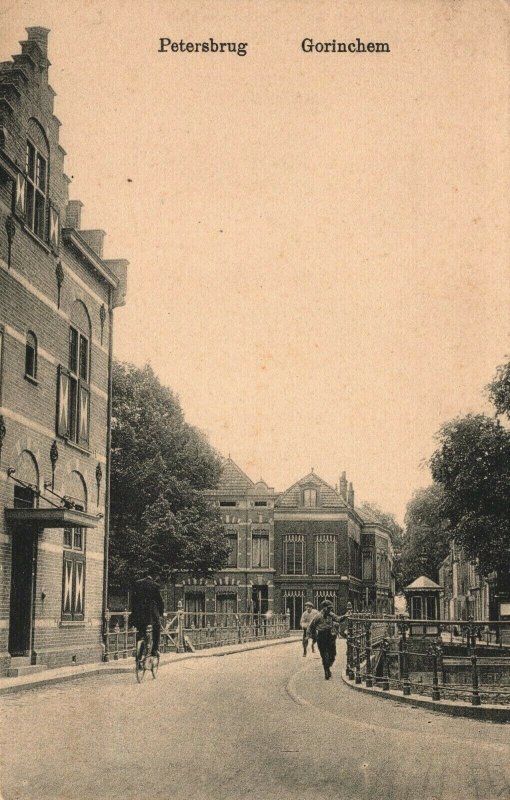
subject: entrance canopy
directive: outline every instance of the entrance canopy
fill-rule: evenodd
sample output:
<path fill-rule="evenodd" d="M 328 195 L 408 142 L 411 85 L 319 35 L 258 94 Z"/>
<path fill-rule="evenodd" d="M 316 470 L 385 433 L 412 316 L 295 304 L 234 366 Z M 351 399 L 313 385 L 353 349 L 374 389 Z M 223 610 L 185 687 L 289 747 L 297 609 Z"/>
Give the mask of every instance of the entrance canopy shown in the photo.
<path fill-rule="evenodd" d="M 96 528 L 99 522 L 99 517 L 75 509 L 59 508 L 6 508 L 5 513 L 6 521 L 11 524 L 18 524 L 31 525 L 42 528 L 53 528 L 76 527 Z"/>

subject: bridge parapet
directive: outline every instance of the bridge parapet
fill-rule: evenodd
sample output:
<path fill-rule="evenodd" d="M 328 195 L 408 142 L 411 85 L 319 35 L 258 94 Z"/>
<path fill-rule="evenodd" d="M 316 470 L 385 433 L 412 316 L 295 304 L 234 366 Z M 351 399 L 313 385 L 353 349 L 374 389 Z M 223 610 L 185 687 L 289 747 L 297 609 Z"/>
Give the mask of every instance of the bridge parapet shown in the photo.
<path fill-rule="evenodd" d="M 477 705 L 484 703 L 510 704 L 510 622 L 466 620 L 417 620 L 402 616 L 373 617 L 368 614 L 350 614 L 347 623 L 347 655 L 346 676 L 355 683 L 400 691 L 405 695 L 414 694 L 430 695 L 433 700 L 458 699 Z"/>

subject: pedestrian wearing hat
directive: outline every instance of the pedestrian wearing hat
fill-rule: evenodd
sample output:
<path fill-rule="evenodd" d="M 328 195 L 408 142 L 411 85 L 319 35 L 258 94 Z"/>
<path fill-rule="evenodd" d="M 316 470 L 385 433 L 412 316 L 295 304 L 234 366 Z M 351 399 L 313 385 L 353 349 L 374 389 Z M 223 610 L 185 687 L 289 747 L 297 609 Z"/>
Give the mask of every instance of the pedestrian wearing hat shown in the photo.
<path fill-rule="evenodd" d="M 321 603 L 321 611 L 311 621 L 308 628 L 308 635 L 316 639 L 324 668 L 325 680 L 331 679 L 331 667 L 336 658 L 336 640 L 340 623 L 345 619 L 347 615 L 342 616 L 338 616 L 332 612 L 333 605 L 330 600 L 326 600 Z"/>
<path fill-rule="evenodd" d="M 300 621 L 300 625 L 303 631 L 303 657 L 306 657 L 309 637 L 308 634 L 308 629 L 313 618 L 319 614 L 318 610 L 314 608 L 312 602 L 308 601 L 305 604 L 305 610 L 302 615 Z M 312 652 L 315 652 L 314 644 L 314 640 L 312 637 Z"/>

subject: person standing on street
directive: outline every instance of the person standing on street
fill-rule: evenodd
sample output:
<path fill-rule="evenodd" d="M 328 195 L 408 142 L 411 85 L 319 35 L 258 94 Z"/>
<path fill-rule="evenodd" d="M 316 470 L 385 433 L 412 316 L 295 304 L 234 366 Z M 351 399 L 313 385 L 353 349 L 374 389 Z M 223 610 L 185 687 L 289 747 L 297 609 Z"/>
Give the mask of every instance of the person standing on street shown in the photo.
<path fill-rule="evenodd" d="M 300 620 L 300 625 L 303 631 L 303 657 L 306 657 L 309 638 L 308 635 L 308 628 L 313 618 L 320 613 L 315 609 L 310 601 L 306 601 L 305 604 L 305 609 Z M 312 638 L 312 652 L 315 652 L 314 641 Z"/>
<path fill-rule="evenodd" d="M 321 604 L 321 611 L 312 620 L 309 624 L 308 631 L 308 635 L 317 642 L 324 669 L 325 679 L 328 680 L 332 677 L 331 671 L 331 667 L 336 658 L 336 641 L 339 625 L 348 615 L 338 616 L 332 612 L 333 604 L 328 600 L 324 600 Z"/>
<path fill-rule="evenodd" d="M 136 642 L 145 637 L 147 626 L 152 624 L 152 651 L 151 655 L 158 656 L 161 628 L 160 616 L 162 618 L 164 611 L 164 603 L 158 586 L 151 576 L 147 576 L 136 581 L 133 586 L 131 601 L 131 624 L 137 629 L 136 636 Z"/>

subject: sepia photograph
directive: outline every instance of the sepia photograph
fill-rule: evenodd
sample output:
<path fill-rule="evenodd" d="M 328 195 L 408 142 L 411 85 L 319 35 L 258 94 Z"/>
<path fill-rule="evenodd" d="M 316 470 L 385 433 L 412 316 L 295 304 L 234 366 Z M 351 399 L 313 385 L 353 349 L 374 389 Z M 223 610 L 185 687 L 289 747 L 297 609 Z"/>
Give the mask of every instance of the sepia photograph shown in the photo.
<path fill-rule="evenodd" d="M 510 800 L 510 4 L 503 0 L 1 0 L 0 5 L 0 800 L 436 800 Z"/>

